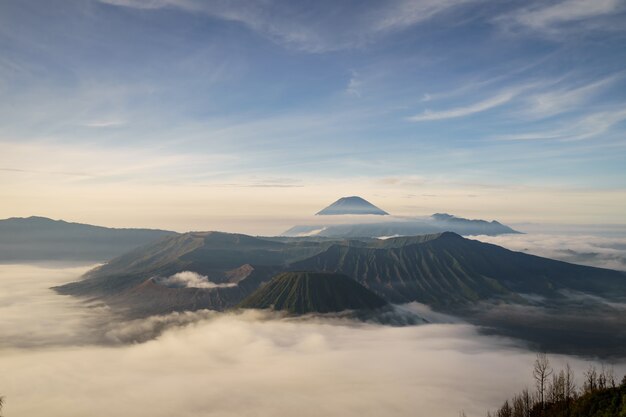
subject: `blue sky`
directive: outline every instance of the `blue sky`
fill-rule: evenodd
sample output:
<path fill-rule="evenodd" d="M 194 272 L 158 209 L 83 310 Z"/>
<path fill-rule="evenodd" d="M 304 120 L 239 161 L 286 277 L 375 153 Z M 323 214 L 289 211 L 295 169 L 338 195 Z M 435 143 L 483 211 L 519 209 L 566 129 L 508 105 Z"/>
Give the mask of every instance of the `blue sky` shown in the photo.
<path fill-rule="evenodd" d="M 64 217 L 64 202 L 72 202 L 69 217 L 125 225 L 141 217 L 121 213 L 120 204 L 132 211 L 141 210 L 139 195 L 170 212 L 173 208 L 158 198 L 176 187 L 176 198 L 187 207 L 221 201 L 222 208 L 211 214 L 223 215 L 247 199 L 269 210 L 268 199 L 305 214 L 340 196 L 360 193 L 401 214 L 425 214 L 432 209 L 516 220 L 558 220 L 556 215 L 581 205 L 567 220 L 578 222 L 619 222 L 626 210 L 626 3 L 618 0 L 534 2 L 452 0 L 344 1 L 54 0 L 50 1 L 6 0 L 0 4 L 0 186 L 0 197 L 12 203 L 1 210 L 1 216 L 36 214 Z M 96 196 L 126 195 L 105 209 Z M 537 210 L 547 196 L 553 198 L 549 215 Z M 155 214 L 149 225 L 167 225 L 169 217 Z M 198 201 L 195 195 L 208 191 L 214 200 Z M 530 211 L 517 210 L 522 194 Z M 198 227 L 206 223 L 191 222 L 179 227 Z M 190 217 L 201 219 L 201 208 Z"/>

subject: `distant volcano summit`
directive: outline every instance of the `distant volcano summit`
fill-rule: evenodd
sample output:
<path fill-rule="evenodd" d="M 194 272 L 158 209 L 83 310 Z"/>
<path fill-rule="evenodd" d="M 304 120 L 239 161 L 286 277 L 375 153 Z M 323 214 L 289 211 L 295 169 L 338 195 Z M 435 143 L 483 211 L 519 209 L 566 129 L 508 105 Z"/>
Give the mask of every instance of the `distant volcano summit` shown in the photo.
<path fill-rule="evenodd" d="M 362 198 L 357 196 L 350 196 L 341 198 L 317 213 L 315 215 L 387 215 L 389 214 Z"/>

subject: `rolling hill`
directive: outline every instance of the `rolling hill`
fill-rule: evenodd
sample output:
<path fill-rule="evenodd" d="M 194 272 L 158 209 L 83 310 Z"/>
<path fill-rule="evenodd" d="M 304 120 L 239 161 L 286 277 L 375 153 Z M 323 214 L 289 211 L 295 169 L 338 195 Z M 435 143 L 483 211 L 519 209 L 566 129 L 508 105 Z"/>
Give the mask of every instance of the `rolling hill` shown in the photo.
<path fill-rule="evenodd" d="M 70 261 L 101 262 L 121 255 L 133 249 L 177 233 L 163 230 L 143 229 L 116 229 L 51 219 L 43 217 L 30 217 L 26 218 L 12 218 L 0 220 L 0 262 L 51 261 L 59 260 Z"/>

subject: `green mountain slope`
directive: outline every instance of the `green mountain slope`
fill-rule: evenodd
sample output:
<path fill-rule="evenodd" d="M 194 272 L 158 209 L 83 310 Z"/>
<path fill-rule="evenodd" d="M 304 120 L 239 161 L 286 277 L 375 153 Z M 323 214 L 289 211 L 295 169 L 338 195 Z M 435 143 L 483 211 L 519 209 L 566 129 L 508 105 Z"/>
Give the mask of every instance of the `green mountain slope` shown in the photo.
<path fill-rule="evenodd" d="M 239 305 L 242 308 L 266 309 L 270 308 L 296 314 L 337 312 L 347 310 L 371 310 L 386 306 L 387 302 L 345 275 L 328 273 L 304 272 L 286 272 L 275 277 L 268 283 L 262 286 Z"/>
<path fill-rule="evenodd" d="M 383 242 L 384 247 L 361 247 L 334 245 L 323 252 L 308 259 L 296 262 L 289 267 L 294 270 L 311 270 L 344 273 L 390 301 L 396 303 L 417 301 L 442 307 L 452 307 L 459 303 L 469 303 L 492 298 L 520 301 L 519 293 L 531 293 L 551 297 L 559 297 L 558 290 L 566 289 L 610 297 L 626 297 L 626 275 L 620 272 L 571 264 L 512 251 L 493 245 L 463 238 L 453 233 L 448 232 L 438 235 L 431 235 L 416 239 L 406 238 L 389 239 Z"/>

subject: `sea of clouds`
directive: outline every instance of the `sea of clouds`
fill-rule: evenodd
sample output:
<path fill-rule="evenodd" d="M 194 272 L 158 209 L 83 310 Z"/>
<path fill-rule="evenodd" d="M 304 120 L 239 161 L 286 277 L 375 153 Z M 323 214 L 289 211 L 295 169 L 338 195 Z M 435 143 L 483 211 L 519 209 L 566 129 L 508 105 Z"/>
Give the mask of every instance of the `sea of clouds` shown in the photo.
<path fill-rule="evenodd" d="M 580 234 L 564 234 L 553 231 L 523 234 L 511 234 L 496 236 L 468 236 L 471 238 L 505 247 L 512 250 L 584 265 L 626 271 L 626 230 L 617 230 L 612 233 L 594 234 L 589 234 L 585 228 Z"/>
<path fill-rule="evenodd" d="M 21 265 L 1 265 L 0 273 L 0 394 L 6 397 L 6 416 L 146 416 L 273 416 L 458 416 L 461 409 L 469 416 L 484 416 L 487 409 L 493 409 L 507 397 L 530 384 L 534 353 L 507 338 L 481 335 L 475 327 L 416 304 L 404 307 L 427 317 L 434 324 L 394 327 L 329 318 L 308 320 L 292 319 L 257 311 L 223 314 L 207 311 L 180 313 L 129 321 L 119 320 L 104 306 L 58 295 L 48 288 L 75 279 L 88 268 L 50 268 Z M 569 361 L 581 377 L 589 359 L 553 355 L 551 359 L 557 367 Z M 626 373 L 626 364 L 616 363 L 616 374 Z"/>

